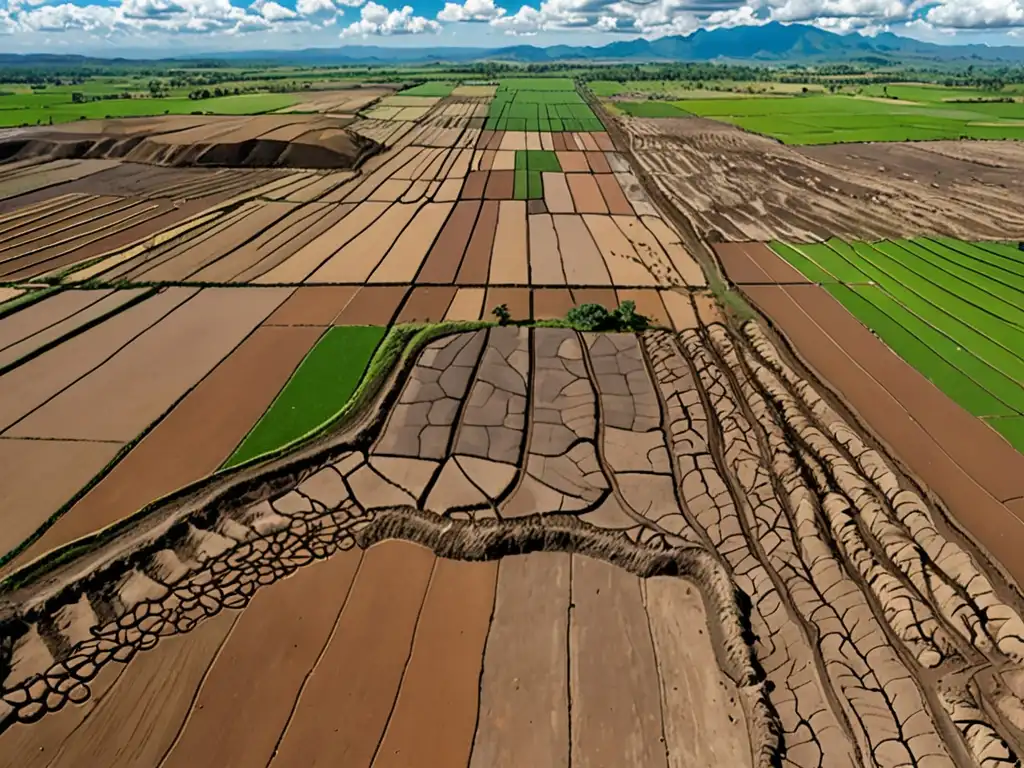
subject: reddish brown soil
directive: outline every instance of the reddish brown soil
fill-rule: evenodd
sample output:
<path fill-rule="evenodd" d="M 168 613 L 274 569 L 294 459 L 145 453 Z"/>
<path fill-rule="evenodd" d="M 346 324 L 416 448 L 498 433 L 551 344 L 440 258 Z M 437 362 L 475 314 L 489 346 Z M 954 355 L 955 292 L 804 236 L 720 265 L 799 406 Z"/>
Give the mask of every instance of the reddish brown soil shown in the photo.
<path fill-rule="evenodd" d="M 456 205 L 433 245 L 415 282 L 420 283 L 434 283 L 449 284 L 453 282 L 457 274 L 472 233 L 475 222 L 482 205 L 476 201 L 460 201 Z"/>
<path fill-rule="evenodd" d="M 399 695 L 373 764 L 377 768 L 404 768 L 413 754 L 421 765 L 450 766 L 468 765 L 476 725 L 483 654 L 493 609 L 498 566 L 497 562 L 477 563 L 438 559 L 425 598 Z"/>
<path fill-rule="evenodd" d="M 556 288 L 546 289 L 541 288 L 533 290 L 533 319 L 538 320 L 564 318 L 569 310 L 575 305 L 568 289 L 560 289 Z"/>
<path fill-rule="evenodd" d="M 612 172 L 608 162 L 603 152 L 587 151 L 585 155 L 591 171 L 596 174 L 609 174 Z"/>
<path fill-rule="evenodd" d="M 619 297 L 617 298 L 615 289 L 611 288 L 572 288 L 571 292 L 574 302 L 578 306 L 587 303 L 592 303 L 599 304 L 607 309 L 611 310 L 618 306 Z"/>
<path fill-rule="evenodd" d="M 634 216 L 634 211 L 617 180 L 613 174 L 599 174 L 594 177 L 611 214 Z"/>
<path fill-rule="evenodd" d="M 483 197 L 488 175 L 488 171 L 477 170 L 468 172 L 466 180 L 461 193 L 462 199 L 479 199 Z"/>
<path fill-rule="evenodd" d="M 402 308 L 395 322 L 400 323 L 411 323 L 440 322 L 443 318 L 454 297 L 456 290 L 453 286 L 416 286 L 412 291 Z"/>
<path fill-rule="evenodd" d="M 614 151 L 615 147 L 611 137 L 605 132 L 594 132 L 592 135 L 599 149 L 603 151 Z"/>
<path fill-rule="evenodd" d="M 109 294 L 109 290 L 65 291 L 39 301 L 12 314 L 0 319 L 0 351 L 40 332 L 95 303 Z"/>
<path fill-rule="evenodd" d="M 527 200 L 527 214 L 543 214 L 548 212 L 545 201 L 541 199 Z"/>
<path fill-rule="evenodd" d="M 0 438 L 0 509 L 4 510 L 3 523 L 0 527 L 0 554 L 5 555 L 26 540 L 56 510 L 66 503 L 114 457 L 120 447 L 119 444 L 81 441 L 21 440 Z"/>
<path fill-rule="evenodd" d="M 578 151 L 570 150 L 557 152 L 559 163 L 563 173 L 590 173 L 590 168 L 585 153 Z"/>
<path fill-rule="evenodd" d="M 715 252 L 721 262 L 726 273 L 730 280 L 738 285 L 759 284 L 771 284 L 775 283 L 762 267 L 748 256 L 744 243 L 721 243 L 714 246 Z"/>
<path fill-rule="evenodd" d="M 554 150 L 557 152 L 565 151 L 569 149 L 565 141 L 565 134 L 558 132 L 552 134 L 552 142 Z"/>
<path fill-rule="evenodd" d="M 5 433 L 11 436 L 129 441 L 163 413 L 172 403 L 200 380 L 291 294 L 292 289 L 208 288 L 137 339 L 101 367 L 76 383 Z"/>
<path fill-rule="evenodd" d="M 372 325 L 385 326 L 390 324 L 409 289 L 404 286 L 366 286 L 360 288 L 333 323 L 337 325 Z"/>
<path fill-rule="evenodd" d="M 480 159 L 479 168 L 480 171 L 488 171 L 492 170 L 496 154 L 496 150 L 485 150 L 482 154 Z"/>
<path fill-rule="evenodd" d="M 531 307 L 531 292 L 529 288 L 511 287 L 488 287 L 483 310 L 485 319 L 490 319 L 492 310 L 499 305 L 506 304 L 513 320 L 524 320 L 532 318 Z"/>
<path fill-rule="evenodd" d="M 299 288 L 265 321 L 264 325 L 301 326 L 330 326 L 348 304 L 357 291 L 358 286 L 338 286 L 304 286 Z"/>
<path fill-rule="evenodd" d="M 635 301 L 637 313 L 649 318 L 652 324 L 668 328 L 672 326 L 668 313 L 662 301 L 660 292 L 655 290 L 622 288 L 617 290 L 619 302 L 630 300 Z"/>
<path fill-rule="evenodd" d="M 491 136 L 485 148 L 488 150 L 496 151 L 500 148 L 505 132 L 503 131 L 495 131 Z"/>
<path fill-rule="evenodd" d="M 472 236 L 467 247 L 465 257 L 460 268 L 455 282 L 462 285 L 469 284 L 483 285 L 487 283 L 492 248 L 498 224 L 499 201 L 488 200 L 484 202 L 476 221 Z"/>
<path fill-rule="evenodd" d="M 272 768 L 303 768 L 314 765 L 370 766 L 393 710 L 413 644 L 413 638 L 436 558 L 427 550 L 394 540 L 373 547 L 364 556 L 341 617 L 323 655 L 308 680 L 272 763 Z"/>
<path fill-rule="evenodd" d="M 593 175 L 588 173 L 569 173 L 566 177 L 573 200 L 576 212 L 582 214 L 603 214 L 608 212 L 599 188 Z"/>
<path fill-rule="evenodd" d="M 737 285 L 752 284 L 805 284 L 810 282 L 807 278 L 762 243 L 723 243 L 714 245 L 714 249 L 722 263 L 728 277 Z"/>
<path fill-rule="evenodd" d="M 488 200 L 505 200 L 513 198 L 514 190 L 514 171 L 510 170 L 503 170 L 499 171 L 491 171 L 488 178 L 485 196 Z"/>
<path fill-rule="evenodd" d="M 204 379 L 136 446 L 93 488 L 31 546 L 10 565 L 11 570 L 54 548 L 100 529 L 130 515 L 155 500 L 213 472 L 223 463 L 260 417 L 322 332 L 316 327 L 264 327 L 258 329 Z M 33 444 L 50 444 L 35 440 Z"/>
<path fill-rule="evenodd" d="M 0 429 L 4 429 L 95 368 L 196 293 L 194 288 L 171 287 L 54 348 L 42 355 L 0 377 Z"/>
<path fill-rule="evenodd" d="M 135 242 L 147 238 L 160 231 L 171 227 L 200 212 L 209 206 L 209 200 L 186 202 L 177 206 L 166 200 L 154 202 L 155 208 L 137 220 L 132 220 L 119 230 L 88 236 L 83 233 L 76 241 L 53 246 L 0 264 L 0 279 L 11 281 L 27 280 L 78 262 L 97 257 Z"/>
<path fill-rule="evenodd" d="M 483 130 L 480 134 L 476 143 L 476 147 L 482 148 L 486 147 L 489 143 L 492 137 L 494 132 L 489 130 Z"/>
<path fill-rule="evenodd" d="M 294 704 L 343 609 L 362 557 L 361 550 L 349 550 L 297 572 L 295 576 L 258 592 L 241 616 L 197 695 L 192 712 L 163 766 L 167 768 L 221 768 L 266 765 L 273 755 L 281 735 L 293 712 Z"/>
<path fill-rule="evenodd" d="M 800 286 L 749 286 L 744 292 L 775 321 L 807 362 L 839 391 L 851 406 L 926 483 L 947 503 L 956 517 L 1019 582 L 1024 578 L 1024 563 L 1018 553 L 1024 550 L 1024 523 L 997 499 L 1019 497 L 1024 476 L 1024 459 L 993 431 L 969 415 L 881 343 L 817 285 Z"/>

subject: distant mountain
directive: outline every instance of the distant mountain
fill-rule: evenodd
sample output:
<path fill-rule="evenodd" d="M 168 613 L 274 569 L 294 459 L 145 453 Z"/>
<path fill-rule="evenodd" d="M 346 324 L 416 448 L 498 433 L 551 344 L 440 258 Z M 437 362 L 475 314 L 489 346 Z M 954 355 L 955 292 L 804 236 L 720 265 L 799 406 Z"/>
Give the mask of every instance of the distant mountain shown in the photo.
<path fill-rule="evenodd" d="M 285 51 L 253 51 L 212 53 L 163 60 L 174 61 L 217 60 L 235 62 L 308 65 L 465 63 L 479 61 L 496 61 L 525 63 L 578 62 L 715 61 L 768 63 L 792 63 L 856 61 L 903 61 L 978 62 L 1024 64 L 1024 46 L 942 45 L 924 42 L 890 33 L 870 37 L 855 33 L 841 35 L 806 25 L 773 23 L 766 25 L 700 30 L 686 36 L 668 36 L 652 40 L 639 39 L 615 42 L 602 46 L 576 46 L 560 45 L 545 47 L 522 45 L 498 48 L 397 48 L 378 46 L 346 46 Z M 38 65 L 45 66 L 96 63 L 102 60 L 73 56 L 0 54 L 0 65 Z"/>

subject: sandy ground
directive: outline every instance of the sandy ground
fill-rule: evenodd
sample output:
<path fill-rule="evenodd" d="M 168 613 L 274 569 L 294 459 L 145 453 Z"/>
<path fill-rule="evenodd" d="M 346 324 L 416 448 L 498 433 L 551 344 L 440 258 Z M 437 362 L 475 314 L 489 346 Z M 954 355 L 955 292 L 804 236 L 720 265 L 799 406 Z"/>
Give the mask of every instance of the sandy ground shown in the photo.
<path fill-rule="evenodd" d="M 500 202 L 497 230 L 495 235 L 488 280 L 492 284 L 526 285 L 529 281 L 528 240 L 526 206 L 524 201 L 504 200 Z"/>
<path fill-rule="evenodd" d="M 453 209 L 452 202 L 443 203 L 426 203 L 397 239 L 387 255 L 370 276 L 368 282 L 399 283 L 412 283 Z"/>
<path fill-rule="evenodd" d="M 1003 238 L 1024 239 L 1024 213 L 1019 205 L 1024 157 L 1013 142 L 925 142 L 905 144 L 859 144 L 796 148 L 724 124 L 698 119 L 631 119 L 620 121 L 630 140 L 632 151 L 651 178 L 693 222 L 701 236 L 734 241 L 794 240 L 813 241 L 835 236 L 851 239 L 875 239 L 939 234 L 966 239 Z"/>
<path fill-rule="evenodd" d="M 999 522 L 1008 509 L 943 465 L 911 477 L 757 325 L 712 324 L 679 332 L 651 331 L 638 336 L 509 327 L 443 337 L 429 344 L 353 443 L 344 431 L 302 455 L 210 483 L 216 490 L 167 508 L 186 524 L 167 535 L 138 538 L 129 568 L 93 572 L 98 555 L 65 572 L 91 589 L 85 601 L 78 582 L 4 597 L 45 611 L 17 627 L 2 686 L 9 708 L 0 751 L 10 765 L 35 765 L 41 757 L 114 766 L 162 756 L 168 765 L 222 765 L 232 753 L 258 764 L 403 765 L 411 753 L 440 765 L 745 765 L 810 767 L 863 765 L 858 754 L 873 754 L 876 764 L 979 764 L 991 754 L 1012 765 L 1022 749 L 1009 714 L 1019 702 L 1021 601 L 985 553 L 950 522 L 950 514 L 1017 576 L 1024 531 Z M 844 354 L 820 329 L 841 333 L 824 308 L 811 319 L 774 309 L 794 327 L 796 344 L 827 369 Z M 535 315 L 575 301 L 655 297 L 623 291 L 553 288 L 533 291 Z M 409 318 L 444 314 L 459 298 L 455 287 L 420 286 L 401 309 Z M 849 396 L 868 400 L 863 416 L 873 423 L 887 402 L 878 384 Z M 765 300 L 815 286 L 757 287 Z M 59 683 L 88 663 L 90 687 Z M 713 319 L 705 301 L 690 303 L 690 318 Z M 890 434 L 914 435 L 890 414 Z M 673 298 L 664 310 L 682 319 L 685 306 Z M 975 664 L 969 683 L 962 674 L 965 654 Z M 31 723 L 42 703 L 57 711 Z"/>
<path fill-rule="evenodd" d="M 454 282 L 461 285 L 469 284 L 482 285 L 487 283 L 493 245 L 498 225 L 500 203 L 496 201 L 485 201 L 480 209 L 458 273 Z"/>
<path fill-rule="evenodd" d="M 611 278 L 608 268 L 601 251 L 595 242 L 582 216 L 554 214 L 552 218 L 560 246 L 565 274 L 566 282 L 573 285 L 611 285 Z M 567 244 L 563 251 L 561 247 L 562 243 Z"/>

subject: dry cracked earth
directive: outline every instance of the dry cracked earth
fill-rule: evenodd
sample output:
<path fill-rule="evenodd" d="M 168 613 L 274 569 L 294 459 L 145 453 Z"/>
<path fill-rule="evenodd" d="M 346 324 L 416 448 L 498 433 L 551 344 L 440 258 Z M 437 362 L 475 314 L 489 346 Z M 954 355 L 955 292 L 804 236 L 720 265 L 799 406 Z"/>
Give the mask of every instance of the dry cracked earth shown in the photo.
<path fill-rule="evenodd" d="M 493 328 L 445 336 L 428 344 L 367 410 L 374 414 L 298 458 L 279 459 L 248 479 L 221 479 L 200 493 L 170 502 L 160 525 L 106 544 L 54 577 L 21 588 L 2 605 L 6 642 L 0 650 L 0 728 L 33 721 L 90 696 L 90 682 L 106 664 L 125 664 L 170 636 L 188 632 L 222 611 L 243 608 L 259 589 L 338 552 L 392 538 L 412 540 L 449 559 L 488 560 L 530 551 L 568 551 L 609 562 L 642 577 L 669 576 L 693 581 L 703 598 L 719 665 L 739 694 L 752 765 L 799 768 L 1019 766 L 1024 742 L 1024 624 L 1015 593 L 923 489 L 901 471 L 757 324 L 734 330 L 717 323 L 680 333 L 590 334 L 555 328 Z"/>

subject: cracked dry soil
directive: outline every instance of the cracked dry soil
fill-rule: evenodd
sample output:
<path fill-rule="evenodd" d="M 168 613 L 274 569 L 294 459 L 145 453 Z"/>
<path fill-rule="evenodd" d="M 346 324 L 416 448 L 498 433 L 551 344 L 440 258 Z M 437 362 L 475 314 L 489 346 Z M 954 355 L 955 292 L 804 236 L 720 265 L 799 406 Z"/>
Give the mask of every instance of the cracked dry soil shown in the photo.
<path fill-rule="evenodd" d="M 207 488 L 154 510 L 167 524 L 121 537 L 0 598 L 0 729 L 31 722 L 90 697 L 90 683 L 105 665 L 125 664 L 170 636 L 185 633 L 222 611 L 243 610 L 257 590 L 338 552 L 397 538 L 419 543 L 443 558 L 484 561 L 535 551 L 570 552 L 608 562 L 642 578 L 667 576 L 690 580 L 700 589 L 719 666 L 738 691 L 753 765 L 828 768 L 847 766 L 1019 766 L 1024 742 L 1024 628 L 1018 594 L 927 494 L 809 379 L 756 323 L 735 330 L 717 323 L 681 333 L 591 334 L 551 328 L 493 328 L 445 336 L 426 345 L 405 377 L 394 376 L 368 410 L 372 417 L 329 437 L 301 456 L 272 460 L 250 472 L 213 479 Z"/>

